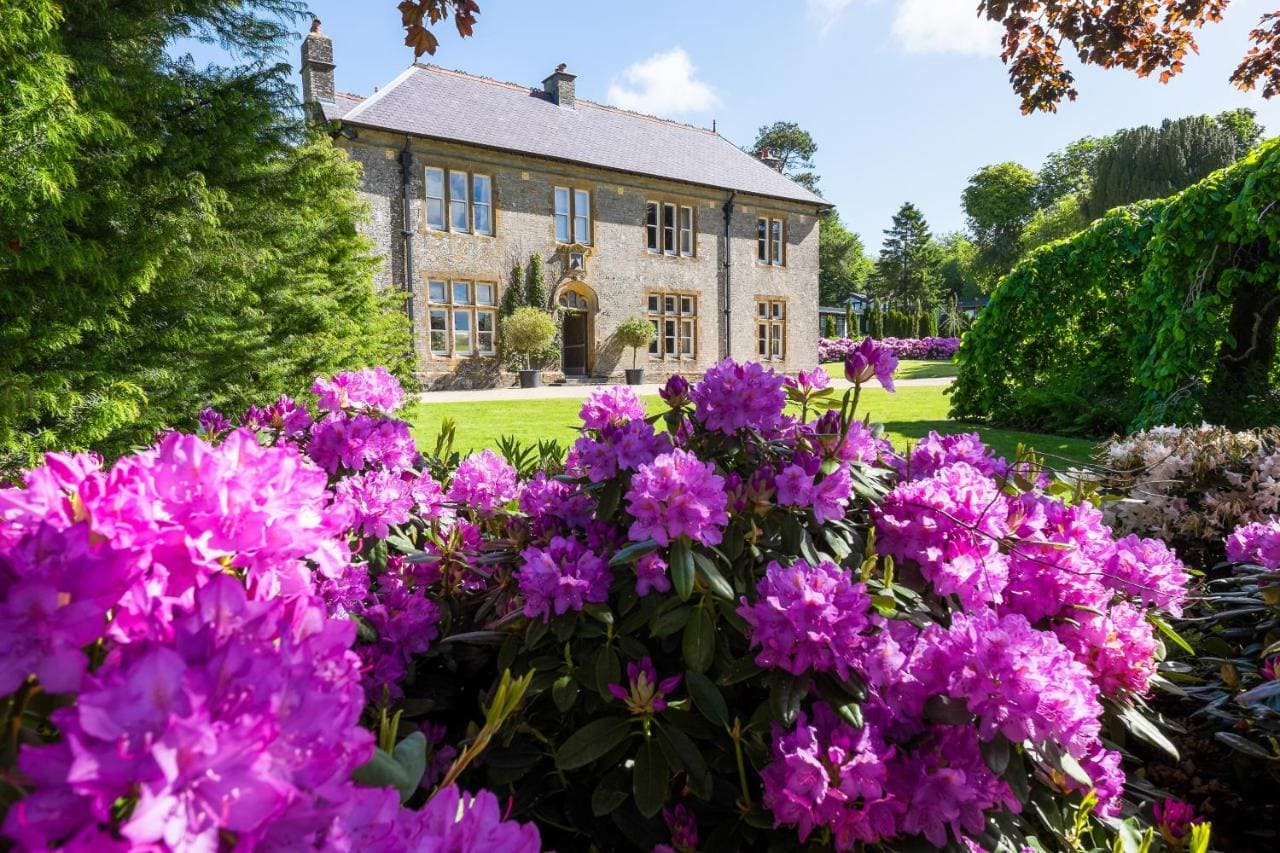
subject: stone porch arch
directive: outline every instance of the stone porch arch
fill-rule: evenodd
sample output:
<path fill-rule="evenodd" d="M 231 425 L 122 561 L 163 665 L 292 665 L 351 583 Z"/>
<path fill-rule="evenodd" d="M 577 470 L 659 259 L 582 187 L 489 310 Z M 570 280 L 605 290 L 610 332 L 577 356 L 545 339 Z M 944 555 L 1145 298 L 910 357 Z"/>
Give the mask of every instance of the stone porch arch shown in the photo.
<path fill-rule="evenodd" d="M 598 297 L 595 290 L 581 280 L 573 279 L 564 282 L 557 287 L 552 300 L 562 316 L 562 367 L 566 376 L 577 375 L 591 376 L 596 360 L 596 319 L 599 309 Z"/>

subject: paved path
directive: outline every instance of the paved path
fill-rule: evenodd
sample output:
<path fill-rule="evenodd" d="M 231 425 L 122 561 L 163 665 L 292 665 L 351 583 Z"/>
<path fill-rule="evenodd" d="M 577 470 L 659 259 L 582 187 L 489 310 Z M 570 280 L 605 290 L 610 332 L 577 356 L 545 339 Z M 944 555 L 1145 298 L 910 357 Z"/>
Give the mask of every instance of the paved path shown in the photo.
<path fill-rule="evenodd" d="M 585 398 L 591 391 L 604 385 L 562 385 L 558 386 L 545 386 L 535 389 L 501 388 L 470 390 L 421 392 L 416 396 L 422 403 L 453 403 Z M 950 377 L 906 379 L 895 380 L 896 387 L 925 387 L 948 386 L 954 379 Z M 656 395 L 662 386 L 658 383 L 633 386 L 640 396 Z M 845 379 L 832 380 L 832 387 L 841 390 L 852 386 Z M 871 387 L 879 387 L 872 383 Z"/>

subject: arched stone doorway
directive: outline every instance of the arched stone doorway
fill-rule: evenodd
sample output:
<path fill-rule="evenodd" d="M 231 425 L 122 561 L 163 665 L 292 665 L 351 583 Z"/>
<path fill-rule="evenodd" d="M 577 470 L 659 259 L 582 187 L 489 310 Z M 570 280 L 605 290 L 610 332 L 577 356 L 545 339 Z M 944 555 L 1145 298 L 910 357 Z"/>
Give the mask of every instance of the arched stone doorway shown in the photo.
<path fill-rule="evenodd" d="M 559 286 L 556 295 L 556 303 L 561 310 L 562 318 L 562 370 L 566 376 L 587 376 L 590 372 L 595 358 L 594 320 L 597 309 L 596 294 L 590 287 L 579 281 L 572 281 Z"/>

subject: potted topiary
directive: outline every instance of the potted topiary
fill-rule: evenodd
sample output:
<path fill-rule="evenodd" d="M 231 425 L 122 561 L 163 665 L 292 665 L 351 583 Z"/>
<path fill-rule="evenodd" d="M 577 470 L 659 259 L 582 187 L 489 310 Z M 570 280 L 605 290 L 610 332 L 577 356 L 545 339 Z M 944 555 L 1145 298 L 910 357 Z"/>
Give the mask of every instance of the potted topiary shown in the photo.
<path fill-rule="evenodd" d="M 643 383 L 644 369 L 636 367 L 636 361 L 639 348 L 649 346 L 656 333 L 652 323 L 643 317 L 633 316 L 623 321 L 615 331 L 615 338 L 623 346 L 632 347 L 633 367 L 625 370 L 627 385 L 638 385 Z"/>
<path fill-rule="evenodd" d="M 532 358 L 547 347 L 556 334 L 556 323 L 550 314 L 532 307 L 522 307 L 501 321 L 501 330 L 505 348 L 521 360 L 524 368 L 518 371 L 520 388 L 537 388 L 541 383 L 541 369 L 533 369 Z"/>

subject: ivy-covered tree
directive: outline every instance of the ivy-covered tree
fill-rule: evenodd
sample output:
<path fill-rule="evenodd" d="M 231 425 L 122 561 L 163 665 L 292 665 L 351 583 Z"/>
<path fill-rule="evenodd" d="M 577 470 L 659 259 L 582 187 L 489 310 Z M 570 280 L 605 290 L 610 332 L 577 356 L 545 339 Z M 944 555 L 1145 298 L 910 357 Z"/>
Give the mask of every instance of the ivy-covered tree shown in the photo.
<path fill-rule="evenodd" d="M 1236 160 L 1237 135 L 1206 115 L 1163 121 L 1160 127 L 1143 126 L 1118 132 L 1096 158 L 1084 211 L 1091 220 L 1113 208 L 1139 200 L 1165 197 L 1189 186 L 1215 170 L 1229 165 Z"/>
<path fill-rule="evenodd" d="M 932 306 L 937 303 L 939 288 L 938 265 L 939 261 L 938 250 L 921 211 L 911 203 L 907 201 L 893 217 L 893 225 L 884 231 L 884 238 L 876 265 L 875 295 L 901 306 Z"/>
<path fill-rule="evenodd" d="M 0 467 L 13 468 L 47 448 L 96 448 L 108 453 L 151 438 L 162 425 L 185 425 L 204 403 L 231 407 L 279 393 L 301 391 L 317 373 L 377 361 L 403 366 L 409 340 L 402 315 L 387 312 L 371 285 L 372 251 L 357 232 L 356 170 L 322 141 L 307 140 L 285 64 L 273 61 L 291 41 L 290 23 L 302 8 L 292 0 L 141 0 L 123 5 L 85 0 L 21 0 L 0 10 L 0 80 L 19 82 L 0 99 L 0 296 Z M 181 38 L 202 38 L 226 45 L 235 65 L 203 68 L 168 51 Z"/>
<path fill-rule="evenodd" d="M 509 274 L 507 286 L 504 290 L 500 308 L 500 315 L 504 317 L 512 315 L 517 309 L 525 305 L 525 291 L 524 287 L 525 273 L 523 265 L 519 261 L 515 261 Z"/>
<path fill-rule="evenodd" d="M 988 289 L 1011 268 L 1021 255 L 1020 238 L 1023 228 L 1035 212 L 1034 200 L 1037 183 L 1035 174 L 1021 164 L 1006 162 L 984 167 L 971 177 L 962 195 L 963 205 L 977 251 L 973 269 Z"/>
<path fill-rule="evenodd" d="M 546 287 L 544 266 L 542 256 L 538 253 L 534 253 L 531 257 L 526 271 L 525 292 L 525 305 L 544 311 L 549 309 L 549 295 Z"/>

